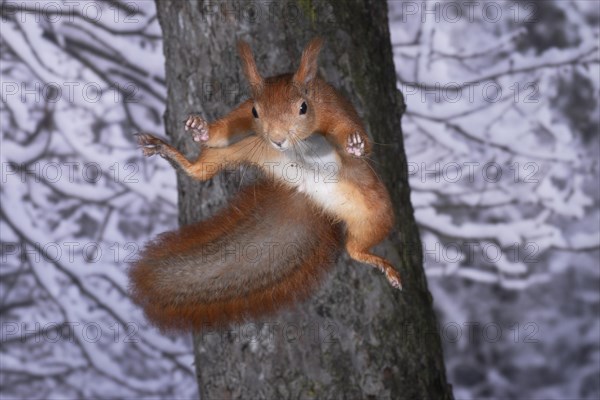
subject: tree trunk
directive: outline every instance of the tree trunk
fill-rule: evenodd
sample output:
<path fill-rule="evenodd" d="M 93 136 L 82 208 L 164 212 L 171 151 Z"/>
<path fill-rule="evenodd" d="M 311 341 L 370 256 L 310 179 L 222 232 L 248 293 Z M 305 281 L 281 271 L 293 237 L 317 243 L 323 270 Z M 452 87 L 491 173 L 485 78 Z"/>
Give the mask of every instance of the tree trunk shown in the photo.
<path fill-rule="evenodd" d="M 209 120 L 225 114 L 241 101 L 247 90 L 235 49 L 237 38 L 246 39 L 253 48 L 260 72 L 265 76 L 294 71 L 297 67 L 302 47 L 315 35 L 325 37 L 326 44 L 320 59 L 320 72 L 324 78 L 345 93 L 359 111 L 375 143 L 374 166 L 390 191 L 397 215 L 397 228 L 387 241 L 375 250 L 397 264 L 403 278 L 404 292 L 394 290 L 380 272 L 342 256 L 331 275 L 310 300 L 261 322 L 235 326 L 227 332 L 205 332 L 195 336 L 196 365 L 202 399 L 243 398 L 380 398 L 431 399 L 452 398 L 451 387 L 446 381 L 440 338 L 424 273 L 421 244 L 412 209 L 400 120 L 404 108 L 403 97 L 397 89 L 389 34 L 386 3 L 380 0 L 302 0 L 297 2 L 239 2 L 211 3 L 179 1 L 157 1 L 158 16 L 163 30 L 168 92 L 166 126 L 174 144 L 190 157 L 197 155 L 197 146 L 184 132 L 181 125 L 188 113 L 198 112 Z M 206 183 L 200 183 L 178 174 L 180 223 L 185 224 L 201 219 L 214 212 L 237 187 L 235 180 L 221 176 Z"/>

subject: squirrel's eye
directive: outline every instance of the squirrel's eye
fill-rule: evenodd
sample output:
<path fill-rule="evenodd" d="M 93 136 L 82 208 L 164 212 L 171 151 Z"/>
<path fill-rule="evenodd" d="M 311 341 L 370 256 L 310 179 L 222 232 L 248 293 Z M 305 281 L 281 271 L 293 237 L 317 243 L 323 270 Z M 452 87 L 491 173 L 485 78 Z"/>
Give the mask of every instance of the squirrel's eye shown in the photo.
<path fill-rule="evenodd" d="M 301 104 L 300 111 L 300 115 L 306 114 L 307 110 L 307 106 L 306 102 L 304 102 Z"/>
<path fill-rule="evenodd" d="M 252 109 L 252 113 L 254 117 L 255 118 L 259 118 L 258 114 L 254 106 Z"/>

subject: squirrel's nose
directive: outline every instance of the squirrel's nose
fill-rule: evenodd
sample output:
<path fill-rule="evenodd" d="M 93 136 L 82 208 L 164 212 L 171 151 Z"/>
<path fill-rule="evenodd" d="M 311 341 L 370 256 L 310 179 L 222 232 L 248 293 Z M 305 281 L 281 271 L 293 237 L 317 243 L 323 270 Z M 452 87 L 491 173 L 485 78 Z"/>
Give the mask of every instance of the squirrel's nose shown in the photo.
<path fill-rule="evenodd" d="M 285 139 L 277 140 L 271 139 L 271 142 L 278 147 L 280 147 L 280 149 L 285 141 Z"/>

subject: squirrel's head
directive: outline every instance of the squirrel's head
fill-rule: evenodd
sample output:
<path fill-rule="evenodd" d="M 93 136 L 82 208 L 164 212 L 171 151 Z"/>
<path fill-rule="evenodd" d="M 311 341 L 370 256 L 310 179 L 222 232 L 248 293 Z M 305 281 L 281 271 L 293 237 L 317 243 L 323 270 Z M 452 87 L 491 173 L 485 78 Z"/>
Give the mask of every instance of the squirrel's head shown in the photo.
<path fill-rule="evenodd" d="M 238 45 L 243 67 L 244 73 L 250 85 L 254 106 L 252 110 L 255 131 L 258 135 L 262 135 L 272 146 L 281 151 L 287 150 L 299 141 L 303 140 L 312 134 L 314 130 L 316 117 L 314 108 L 316 104 L 315 87 L 314 82 L 318 71 L 317 61 L 323 42 L 322 38 L 315 38 L 310 41 L 303 52 L 299 68 L 292 77 L 285 75 L 265 79 L 259 73 L 250 47 L 246 42 L 240 41 Z"/>

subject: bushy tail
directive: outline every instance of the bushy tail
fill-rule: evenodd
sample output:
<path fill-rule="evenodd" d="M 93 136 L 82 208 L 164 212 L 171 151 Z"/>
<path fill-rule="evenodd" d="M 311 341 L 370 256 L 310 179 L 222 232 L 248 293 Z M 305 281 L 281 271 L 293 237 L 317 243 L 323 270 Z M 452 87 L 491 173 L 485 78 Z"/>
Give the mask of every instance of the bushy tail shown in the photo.
<path fill-rule="evenodd" d="M 216 216 L 202 222 L 160 235 L 146 245 L 138 261 L 132 265 L 129 272 L 131 293 L 135 301 L 142 306 L 149 320 L 164 330 L 201 329 L 208 326 L 231 323 L 266 314 L 307 296 L 320 280 L 322 274 L 333 265 L 341 247 L 340 226 L 324 215 L 305 195 L 272 183 L 263 183 L 246 188 Z"/>

